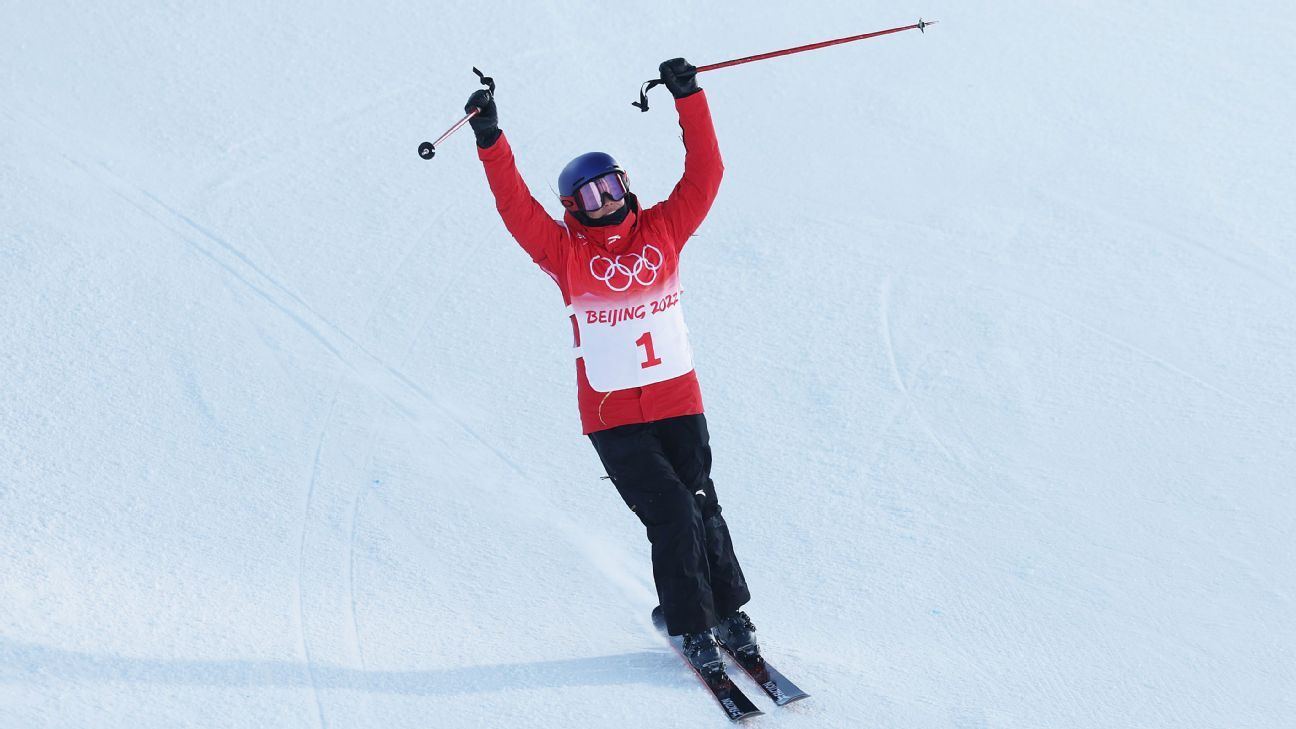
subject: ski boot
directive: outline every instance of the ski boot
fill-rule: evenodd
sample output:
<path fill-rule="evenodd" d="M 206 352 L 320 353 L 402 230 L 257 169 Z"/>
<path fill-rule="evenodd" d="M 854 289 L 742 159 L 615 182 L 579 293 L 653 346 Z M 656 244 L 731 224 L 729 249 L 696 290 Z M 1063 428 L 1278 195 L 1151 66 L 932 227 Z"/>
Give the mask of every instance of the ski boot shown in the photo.
<path fill-rule="evenodd" d="M 714 636 L 710 631 L 695 633 L 687 633 L 682 636 L 682 652 L 698 673 L 705 677 L 724 673 L 724 668 Z"/>
<path fill-rule="evenodd" d="M 736 611 L 721 618 L 715 632 L 715 636 L 724 647 L 734 655 L 741 659 L 759 657 L 759 647 L 754 635 L 756 629 L 748 616 L 743 611 Z"/>

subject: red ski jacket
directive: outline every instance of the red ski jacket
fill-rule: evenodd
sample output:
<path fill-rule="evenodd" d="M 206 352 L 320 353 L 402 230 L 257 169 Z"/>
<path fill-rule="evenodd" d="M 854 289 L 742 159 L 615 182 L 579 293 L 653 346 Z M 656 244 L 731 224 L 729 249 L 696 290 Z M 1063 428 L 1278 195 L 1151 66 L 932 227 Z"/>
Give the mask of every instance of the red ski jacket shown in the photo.
<path fill-rule="evenodd" d="M 704 91 L 676 100 L 686 151 L 684 174 L 664 202 L 629 213 L 621 225 L 602 227 L 586 227 L 568 212 L 561 221 L 554 220 L 531 194 L 518 172 L 507 137 L 502 133 L 491 147 L 477 149 L 499 212 L 508 230 L 537 265 L 556 281 L 571 315 L 575 343 L 579 409 L 584 433 L 703 412 L 703 404 L 682 319 L 677 269 L 680 251 L 708 213 L 717 193 L 724 170 Z"/>

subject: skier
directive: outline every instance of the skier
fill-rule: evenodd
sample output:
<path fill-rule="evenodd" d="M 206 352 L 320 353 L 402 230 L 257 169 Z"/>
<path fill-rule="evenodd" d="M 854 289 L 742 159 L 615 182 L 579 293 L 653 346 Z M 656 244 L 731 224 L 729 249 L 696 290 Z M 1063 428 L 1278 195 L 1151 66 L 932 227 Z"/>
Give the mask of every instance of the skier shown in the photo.
<path fill-rule="evenodd" d="M 758 652 L 751 622 L 740 608 L 751 599 L 710 475 L 712 457 L 702 402 L 682 313 L 678 265 L 680 251 L 709 211 L 722 177 L 723 167 L 705 93 L 696 85 L 696 68 L 680 57 L 660 64 L 661 79 L 675 99 L 686 150 L 684 174 L 665 201 L 644 209 L 629 188 L 628 176 L 610 155 L 595 151 L 575 157 L 559 175 L 559 196 L 566 211 L 561 222 L 552 219 L 530 193 L 518 172 L 508 140 L 500 129 L 494 95 L 480 89 L 470 97 L 464 111 L 481 110 L 470 122 L 489 184 L 505 226 L 536 264 L 558 283 L 573 322 L 579 407 L 583 428 L 620 496 L 646 527 L 651 546 L 654 578 L 668 633 L 683 637 L 683 653 L 704 676 L 723 670 L 715 638 L 736 652 L 753 655 Z"/>

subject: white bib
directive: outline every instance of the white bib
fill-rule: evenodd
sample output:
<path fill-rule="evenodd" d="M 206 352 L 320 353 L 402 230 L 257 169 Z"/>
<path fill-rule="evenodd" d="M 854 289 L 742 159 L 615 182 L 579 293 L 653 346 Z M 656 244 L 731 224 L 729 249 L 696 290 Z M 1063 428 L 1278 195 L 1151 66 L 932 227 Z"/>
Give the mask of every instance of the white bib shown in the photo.
<path fill-rule="evenodd" d="M 681 289 L 676 270 L 677 258 L 664 256 L 653 246 L 649 245 L 639 254 L 592 258 L 589 265 L 590 276 L 599 284 L 572 298 L 572 306 L 580 336 L 578 355 L 584 358 L 587 379 L 594 390 L 604 392 L 641 387 L 684 375 L 695 368 L 681 305 Z"/>

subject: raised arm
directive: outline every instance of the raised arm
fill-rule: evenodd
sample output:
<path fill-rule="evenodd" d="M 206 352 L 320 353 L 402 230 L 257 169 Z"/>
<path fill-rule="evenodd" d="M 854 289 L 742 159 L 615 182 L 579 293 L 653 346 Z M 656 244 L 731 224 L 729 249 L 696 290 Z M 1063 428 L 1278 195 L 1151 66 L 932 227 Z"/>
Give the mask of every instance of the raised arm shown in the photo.
<path fill-rule="evenodd" d="M 723 165 L 705 93 L 696 85 L 696 69 L 682 58 L 663 62 L 659 69 L 666 86 L 674 96 L 686 151 L 684 173 L 666 200 L 657 206 L 673 234 L 677 249 L 681 249 L 706 216 L 717 194 L 723 173 Z"/>
<path fill-rule="evenodd" d="M 531 194 L 517 169 L 510 145 L 498 125 L 498 116 L 493 98 L 482 89 L 471 96 L 465 111 L 475 107 L 483 110 L 470 121 L 477 138 L 478 155 L 483 164 L 490 188 L 495 198 L 498 211 L 508 231 L 537 264 L 555 278 L 560 268 L 560 260 L 566 241 L 566 232 L 560 224 L 549 216 L 543 207 Z"/>

